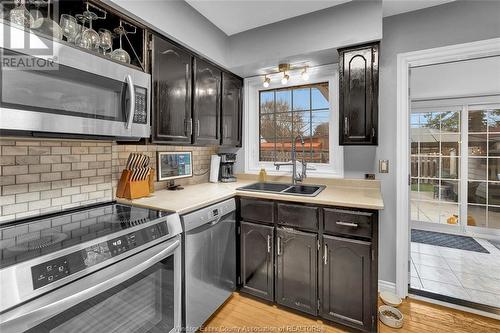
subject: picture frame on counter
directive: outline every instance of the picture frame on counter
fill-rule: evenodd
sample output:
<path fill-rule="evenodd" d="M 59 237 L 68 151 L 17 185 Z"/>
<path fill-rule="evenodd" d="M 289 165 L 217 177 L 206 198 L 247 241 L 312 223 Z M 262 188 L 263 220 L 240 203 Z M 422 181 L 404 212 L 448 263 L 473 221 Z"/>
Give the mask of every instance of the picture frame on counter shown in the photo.
<path fill-rule="evenodd" d="M 188 178 L 193 176 L 193 172 L 192 151 L 176 151 L 174 152 L 157 152 L 157 177 L 158 181 L 162 181 L 178 179 L 183 178 Z"/>

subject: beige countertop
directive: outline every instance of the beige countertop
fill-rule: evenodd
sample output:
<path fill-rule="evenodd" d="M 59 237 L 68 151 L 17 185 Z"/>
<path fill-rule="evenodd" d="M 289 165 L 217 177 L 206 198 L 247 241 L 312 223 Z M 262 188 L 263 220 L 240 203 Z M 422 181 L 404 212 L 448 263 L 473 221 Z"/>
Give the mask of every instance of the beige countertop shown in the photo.
<path fill-rule="evenodd" d="M 319 179 L 309 179 L 304 183 L 326 185 L 325 189 L 315 197 L 296 196 L 270 193 L 240 191 L 235 189 L 242 186 L 256 182 L 255 176 L 238 175 L 238 181 L 234 183 L 205 183 L 194 185 L 186 185 L 183 190 L 178 191 L 158 190 L 149 197 L 134 200 L 118 199 L 118 201 L 144 207 L 175 211 L 182 215 L 217 202 L 234 197 L 236 195 L 241 196 L 314 204 L 379 210 L 383 209 L 384 205 L 378 181 Z M 289 178 L 270 177 L 269 181 L 284 181 L 289 183 Z"/>

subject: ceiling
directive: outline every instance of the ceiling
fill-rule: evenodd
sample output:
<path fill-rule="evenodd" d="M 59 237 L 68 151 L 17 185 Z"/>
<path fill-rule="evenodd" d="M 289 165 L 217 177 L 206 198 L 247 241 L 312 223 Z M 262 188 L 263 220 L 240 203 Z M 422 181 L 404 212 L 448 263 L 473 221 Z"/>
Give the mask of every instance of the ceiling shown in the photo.
<path fill-rule="evenodd" d="M 190 5 L 225 33 L 230 35 L 287 19 L 327 8 L 351 1 L 353 0 L 184 0 Z"/>
<path fill-rule="evenodd" d="M 383 16 L 385 17 L 413 11 L 429 7 L 431 7 L 455 1 L 456 0 L 383 0 Z"/>
<path fill-rule="evenodd" d="M 184 0 L 191 6 L 229 36 L 248 30 L 320 10 L 335 6 L 352 1 L 353 0 Z M 383 15 L 384 17 L 434 6 L 453 1 L 455 0 L 383 0 Z"/>

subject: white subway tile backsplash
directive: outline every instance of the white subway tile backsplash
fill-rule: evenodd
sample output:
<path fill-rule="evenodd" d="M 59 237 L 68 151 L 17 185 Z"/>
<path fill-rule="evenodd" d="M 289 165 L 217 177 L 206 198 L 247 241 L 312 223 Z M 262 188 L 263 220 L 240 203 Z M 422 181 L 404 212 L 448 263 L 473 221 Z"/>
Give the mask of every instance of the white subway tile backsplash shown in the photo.
<path fill-rule="evenodd" d="M 116 185 L 130 153 L 138 151 L 146 154 L 151 157 L 151 167 L 156 168 L 156 151 L 193 151 L 193 165 L 195 170 L 203 170 L 208 166 L 210 155 L 216 153 L 217 147 L 185 147 L 146 145 L 119 145 L 110 141 L 45 140 L 10 138 L 0 140 L 0 190 L 1 194 L 0 207 L 0 223 L 14 219 L 67 209 L 100 201 L 108 201 L 113 199 Z M 178 180 L 178 184 L 190 184 L 208 181 L 208 175 Z M 155 189 L 161 189 L 166 187 L 166 182 L 155 182 Z"/>
<path fill-rule="evenodd" d="M 28 192 L 28 184 L 23 184 L 21 185 L 14 185 L 2 186 L 2 196 L 7 195 L 13 194 L 22 193 Z"/>
<path fill-rule="evenodd" d="M 33 192 L 29 193 L 17 194 L 15 196 L 15 202 L 18 203 L 22 203 L 31 201 L 35 201 L 40 199 L 40 192 Z"/>
<path fill-rule="evenodd" d="M 28 210 L 28 204 L 26 203 L 18 203 L 20 204 L 15 204 L 2 206 L 2 214 L 5 215 L 10 215 L 24 212 Z"/>

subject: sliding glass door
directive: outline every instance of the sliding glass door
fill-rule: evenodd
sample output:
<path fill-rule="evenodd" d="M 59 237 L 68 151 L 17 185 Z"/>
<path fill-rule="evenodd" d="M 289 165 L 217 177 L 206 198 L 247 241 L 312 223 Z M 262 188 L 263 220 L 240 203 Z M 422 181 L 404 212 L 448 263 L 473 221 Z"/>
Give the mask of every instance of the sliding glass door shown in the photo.
<path fill-rule="evenodd" d="M 468 171 L 467 194 L 467 221 L 464 221 L 464 225 L 485 229 L 494 229 L 500 232 L 500 105 L 489 104 L 491 105 L 470 105 L 467 107 L 468 115 L 468 161 L 467 165 Z"/>
<path fill-rule="evenodd" d="M 433 99 L 412 101 L 412 109 L 410 123 L 411 153 L 410 161 L 411 207 L 412 227 L 440 231 L 451 231 L 459 233 L 474 232 L 500 235 L 500 96 L 494 97 L 482 98 Z"/>

